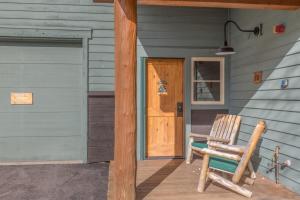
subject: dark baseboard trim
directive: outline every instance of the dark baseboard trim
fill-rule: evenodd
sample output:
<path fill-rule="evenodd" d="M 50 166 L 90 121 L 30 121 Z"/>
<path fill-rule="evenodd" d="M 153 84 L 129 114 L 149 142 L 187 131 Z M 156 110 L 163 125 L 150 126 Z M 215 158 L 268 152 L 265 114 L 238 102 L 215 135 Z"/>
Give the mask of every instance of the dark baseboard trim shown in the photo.
<path fill-rule="evenodd" d="M 113 97 L 115 96 L 114 91 L 91 91 L 93 92 L 88 92 L 88 96 L 91 97 Z"/>

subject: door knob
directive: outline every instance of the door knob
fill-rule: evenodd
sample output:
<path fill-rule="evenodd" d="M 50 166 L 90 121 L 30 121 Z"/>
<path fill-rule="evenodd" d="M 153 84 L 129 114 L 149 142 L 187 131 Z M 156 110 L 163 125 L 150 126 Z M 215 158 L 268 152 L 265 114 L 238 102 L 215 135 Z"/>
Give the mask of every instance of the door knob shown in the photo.
<path fill-rule="evenodd" d="M 183 103 L 182 102 L 178 102 L 177 105 L 177 117 L 183 117 Z"/>

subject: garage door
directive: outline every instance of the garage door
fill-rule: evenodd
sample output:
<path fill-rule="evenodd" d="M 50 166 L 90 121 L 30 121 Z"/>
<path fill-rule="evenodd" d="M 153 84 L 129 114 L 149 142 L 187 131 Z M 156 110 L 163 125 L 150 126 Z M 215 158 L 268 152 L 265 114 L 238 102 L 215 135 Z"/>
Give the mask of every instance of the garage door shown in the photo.
<path fill-rule="evenodd" d="M 85 137 L 82 128 L 82 112 L 83 107 L 82 84 L 82 45 L 78 42 L 45 41 L 44 42 L 28 41 L 22 41 L 0 42 L 0 162 L 7 161 L 35 161 L 68 160 L 84 160 Z M 33 94 L 32 105 L 29 97 L 29 105 L 16 105 L 12 104 L 11 99 L 12 93 L 22 94 L 26 93 Z M 19 98 L 14 96 L 15 103 L 25 103 Z"/>

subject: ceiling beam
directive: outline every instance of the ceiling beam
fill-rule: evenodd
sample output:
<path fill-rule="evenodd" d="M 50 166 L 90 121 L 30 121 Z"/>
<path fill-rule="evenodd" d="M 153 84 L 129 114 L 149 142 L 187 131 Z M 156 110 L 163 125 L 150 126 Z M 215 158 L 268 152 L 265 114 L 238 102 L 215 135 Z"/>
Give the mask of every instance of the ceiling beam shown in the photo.
<path fill-rule="evenodd" d="M 300 0 L 138 0 L 138 4 L 141 5 L 147 5 L 168 6 L 191 7 L 196 7 L 217 8 L 229 8 L 252 9 L 263 9 L 286 10 L 296 10 L 300 8 Z M 113 0 L 94 0 L 94 2 L 98 2 L 113 3 Z"/>

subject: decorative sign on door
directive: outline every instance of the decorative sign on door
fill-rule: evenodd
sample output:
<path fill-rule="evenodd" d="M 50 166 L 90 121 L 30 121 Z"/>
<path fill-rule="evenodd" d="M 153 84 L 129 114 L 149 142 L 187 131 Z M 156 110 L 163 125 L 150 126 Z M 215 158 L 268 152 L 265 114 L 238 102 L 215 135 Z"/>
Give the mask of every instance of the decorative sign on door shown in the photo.
<path fill-rule="evenodd" d="M 33 93 L 20 93 L 12 92 L 11 95 L 11 105 L 32 105 L 33 103 Z"/>
<path fill-rule="evenodd" d="M 167 81 L 164 80 L 160 80 L 158 83 L 158 95 L 167 95 Z"/>

